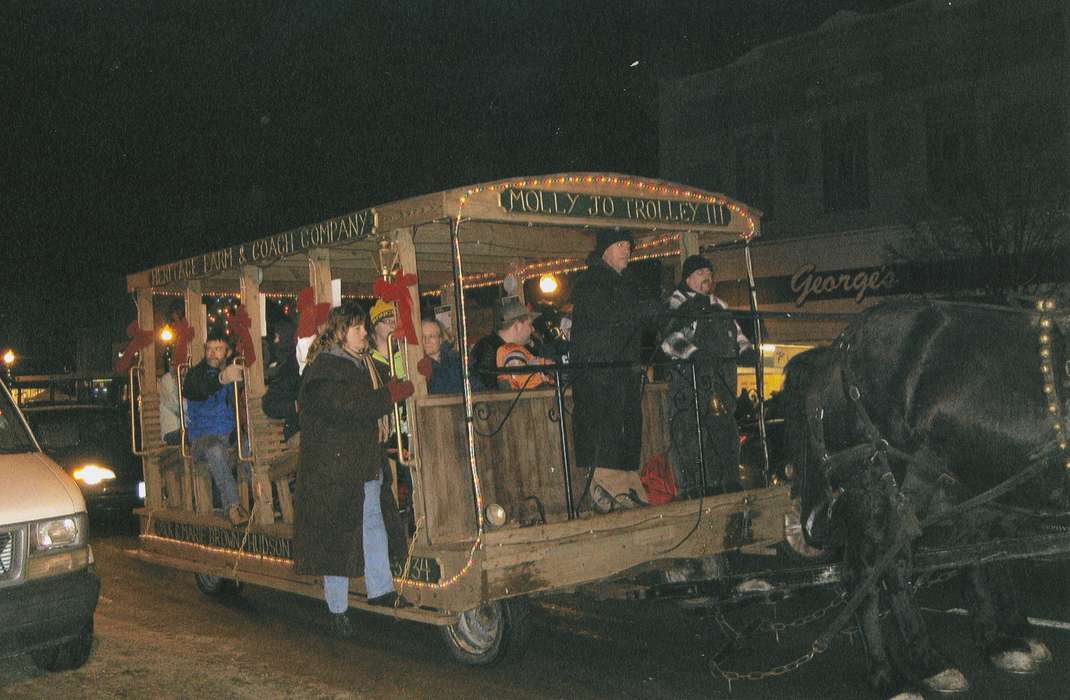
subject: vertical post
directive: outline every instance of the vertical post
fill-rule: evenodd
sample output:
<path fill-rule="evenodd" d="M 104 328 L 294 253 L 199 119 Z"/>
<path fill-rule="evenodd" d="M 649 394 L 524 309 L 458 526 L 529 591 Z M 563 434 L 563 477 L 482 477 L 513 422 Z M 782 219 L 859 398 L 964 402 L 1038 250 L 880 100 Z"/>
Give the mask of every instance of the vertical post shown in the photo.
<path fill-rule="evenodd" d="M 571 462 L 568 448 L 567 439 L 562 381 L 562 376 L 560 370 L 555 370 L 554 374 L 555 382 L 555 396 L 558 415 L 559 429 L 561 444 L 562 465 L 566 500 L 566 510 L 569 521 L 575 519 L 576 513 L 573 496 Z"/>
<path fill-rule="evenodd" d="M 264 365 L 260 340 L 264 331 L 260 314 L 260 284 L 263 272 L 259 267 L 243 265 L 240 269 L 240 298 L 250 318 L 249 331 L 256 349 L 256 363 L 245 363 L 243 374 L 243 388 L 248 409 L 245 413 L 246 436 L 253 454 L 252 474 L 253 504 L 256 510 L 253 516 L 255 522 L 262 524 L 272 523 L 274 515 L 272 489 L 265 447 L 257 448 L 258 439 L 263 437 L 262 427 L 267 419 L 262 415 L 261 400 L 265 392 Z"/>
<path fill-rule="evenodd" d="M 207 334 L 207 315 L 203 300 L 202 284 L 200 280 L 191 280 L 186 283 L 184 292 L 185 314 L 187 322 L 194 331 L 194 338 L 189 349 L 189 361 L 193 366 L 200 362 L 204 354 L 204 345 Z"/>
<path fill-rule="evenodd" d="M 194 336 L 190 344 L 188 358 L 190 366 L 196 365 L 203 359 L 205 342 L 207 337 L 207 311 L 204 303 L 202 283 L 200 279 L 187 281 L 184 290 L 185 314 L 186 320 L 193 330 Z M 182 474 L 183 508 L 192 512 L 195 507 L 195 490 L 192 460 L 189 456 L 184 456 Z M 206 500 L 203 494 L 207 493 L 207 500 L 211 499 L 211 484 L 204 485 L 207 475 L 201 475 L 200 494 L 200 501 Z M 212 505 L 209 501 L 208 507 L 209 511 Z"/>
<path fill-rule="evenodd" d="M 701 493 L 700 497 L 704 497 L 708 491 L 708 486 L 707 475 L 705 469 L 705 462 L 704 445 L 702 425 L 702 414 L 698 396 L 698 392 L 697 371 L 695 361 L 689 360 L 692 388 L 693 408 L 695 416 L 700 482 Z"/>
<path fill-rule="evenodd" d="M 763 468 L 763 485 L 768 486 L 769 482 L 769 462 L 765 416 L 764 383 L 764 359 L 762 353 L 763 337 L 756 293 L 756 287 L 751 256 L 750 241 L 746 240 L 744 248 L 746 269 L 748 278 L 748 297 L 751 311 L 754 322 L 754 343 L 756 351 L 755 372 L 758 401 L 758 425 L 762 448 Z"/>
<path fill-rule="evenodd" d="M 419 285 L 418 280 L 416 285 L 408 289 L 411 309 L 411 320 L 417 336 L 417 342 L 406 344 L 406 365 L 409 369 L 407 379 L 413 383 L 415 390 L 413 399 L 406 400 L 406 409 L 408 436 L 408 451 L 411 456 L 407 463 L 412 483 L 412 495 L 414 512 L 426 514 L 426 501 L 422 479 L 422 465 L 419 460 L 418 409 L 414 398 L 428 395 L 426 380 L 415 368 L 423 356 Z M 398 254 L 398 261 L 404 273 L 417 274 L 417 262 L 413 232 L 412 228 L 405 228 L 394 231 Z M 427 527 L 421 529 L 423 542 L 429 545 L 430 539 Z"/>
<path fill-rule="evenodd" d="M 450 221 L 451 254 L 458 333 L 458 348 L 461 361 L 464 407 L 465 433 L 468 461 L 472 478 L 472 484 L 477 520 L 477 538 L 481 538 L 484 530 L 484 519 L 482 491 L 478 476 L 478 470 L 475 449 L 475 435 L 471 381 L 467 337 L 467 326 L 464 302 L 463 277 L 459 235 L 460 218 Z"/>
<path fill-rule="evenodd" d="M 148 344 L 139 351 L 140 375 L 140 394 L 135 398 L 131 387 L 130 400 L 139 402 L 138 410 L 151 409 L 157 418 L 152 422 L 157 428 L 148 435 L 143 431 L 141 441 L 143 448 L 158 447 L 161 442 L 158 426 L 158 390 L 156 380 L 156 346 L 154 342 Z M 146 489 L 145 506 L 150 509 L 162 508 L 163 503 L 158 450 L 142 456 Z M 155 334 L 153 298 L 153 288 L 143 287 L 136 290 L 136 302 L 139 328 L 149 330 Z"/>

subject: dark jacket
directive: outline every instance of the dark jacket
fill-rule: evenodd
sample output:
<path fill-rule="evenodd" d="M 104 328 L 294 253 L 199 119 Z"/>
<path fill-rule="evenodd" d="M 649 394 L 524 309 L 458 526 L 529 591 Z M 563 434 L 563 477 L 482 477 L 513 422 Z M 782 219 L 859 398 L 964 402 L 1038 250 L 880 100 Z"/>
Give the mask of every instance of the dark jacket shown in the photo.
<path fill-rule="evenodd" d="M 183 398 L 187 399 L 187 428 L 190 441 L 205 436 L 229 436 L 235 427 L 234 407 L 232 401 L 233 386 L 220 384 L 219 379 L 220 370 L 208 365 L 207 360 L 204 359 L 188 371 L 183 381 Z"/>
<path fill-rule="evenodd" d="M 625 368 L 578 370 L 573 376 L 573 428 L 577 463 L 584 468 L 602 467 L 626 470 L 638 470 L 643 427 L 641 402 L 642 370 L 639 366 L 642 329 L 657 313 L 656 302 L 641 300 L 638 287 L 629 271 L 619 274 L 598 258 L 591 258 L 588 269 L 578 276 L 571 297 L 573 305 L 570 356 L 570 364 L 593 362 L 627 362 L 634 366 Z"/>
<path fill-rule="evenodd" d="M 505 342 L 497 332 L 493 332 L 478 341 L 472 348 L 469 354 L 469 369 L 473 390 L 490 390 L 497 389 L 498 374 L 497 369 L 497 350 Z"/>
<path fill-rule="evenodd" d="M 306 368 L 302 380 L 299 399 L 302 439 L 296 484 L 293 550 L 296 573 L 310 575 L 362 576 L 364 569 L 362 538 L 364 482 L 379 477 L 386 461 L 385 446 L 379 442 L 377 420 L 392 409 L 388 391 L 384 386 L 374 391 L 368 369 L 347 358 L 323 352 Z M 391 490 L 383 485 L 381 503 L 393 560 L 403 558 L 406 546 L 404 531 Z"/>
<path fill-rule="evenodd" d="M 463 392 L 463 382 L 460 357 L 449 344 L 444 343 L 440 350 L 440 360 L 432 360 L 432 373 L 428 383 L 428 394 L 459 394 Z"/>

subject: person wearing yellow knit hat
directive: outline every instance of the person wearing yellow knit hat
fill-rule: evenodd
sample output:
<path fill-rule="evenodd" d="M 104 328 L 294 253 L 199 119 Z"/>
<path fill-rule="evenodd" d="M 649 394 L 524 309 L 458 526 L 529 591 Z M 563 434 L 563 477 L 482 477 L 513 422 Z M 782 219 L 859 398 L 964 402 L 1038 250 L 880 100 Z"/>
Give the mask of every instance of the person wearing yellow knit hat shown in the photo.
<path fill-rule="evenodd" d="M 369 316 L 371 325 L 372 347 L 371 357 L 381 364 L 380 368 L 382 376 L 390 376 L 390 354 L 389 341 L 390 335 L 396 331 L 397 321 L 396 309 L 393 303 L 378 299 L 371 308 Z M 404 379 L 405 375 L 400 350 L 395 350 L 394 355 L 394 364 L 398 379 Z"/>

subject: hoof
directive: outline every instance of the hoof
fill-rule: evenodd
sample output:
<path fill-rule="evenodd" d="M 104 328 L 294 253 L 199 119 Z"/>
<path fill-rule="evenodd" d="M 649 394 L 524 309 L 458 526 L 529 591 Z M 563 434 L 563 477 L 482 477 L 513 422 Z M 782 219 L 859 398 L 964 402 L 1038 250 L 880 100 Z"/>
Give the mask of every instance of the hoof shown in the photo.
<path fill-rule="evenodd" d="M 1014 649 L 990 654 L 989 659 L 993 666 L 998 669 L 1005 672 L 1015 674 L 1030 674 L 1035 673 L 1038 669 L 1038 662 L 1034 660 L 1029 651 L 1018 650 Z"/>
<path fill-rule="evenodd" d="M 1046 663 L 1052 661 L 1052 654 L 1046 643 L 1034 638 L 1025 638 L 1024 641 L 1029 647 L 1029 653 L 1034 662 L 1038 663 Z"/>
<path fill-rule="evenodd" d="M 925 686 L 935 692 L 944 693 L 957 693 L 967 691 L 970 687 L 968 681 L 961 671 L 955 668 L 948 668 L 934 675 L 924 679 Z"/>

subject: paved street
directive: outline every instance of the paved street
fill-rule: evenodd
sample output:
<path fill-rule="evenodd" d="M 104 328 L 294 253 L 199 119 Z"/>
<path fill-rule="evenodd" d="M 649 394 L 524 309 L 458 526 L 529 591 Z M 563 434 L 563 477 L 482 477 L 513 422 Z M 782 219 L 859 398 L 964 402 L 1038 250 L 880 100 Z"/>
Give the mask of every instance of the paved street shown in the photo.
<path fill-rule="evenodd" d="M 239 599 L 224 601 L 205 598 L 195 588 L 191 575 L 142 563 L 123 553 L 137 542 L 126 535 L 97 536 L 93 544 L 104 589 L 96 617 L 96 644 L 90 661 L 79 671 L 52 675 L 39 673 L 27 656 L 0 661 L 0 696 L 21 698 L 200 697 L 228 698 L 335 697 L 688 698 L 729 697 L 727 685 L 707 672 L 709 653 L 724 641 L 712 620 L 668 604 L 597 603 L 564 597 L 540 601 L 533 612 L 529 651 L 519 662 L 488 669 L 463 668 L 450 660 L 434 628 L 362 614 L 356 616 L 360 633 L 352 640 L 336 642 L 322 633 L 323 603 L 248 585 Z M 1037 627 L 1037 635 L 1051 646 L 1057 660 L 1032 677 L 1006 676 L 986 667 L 972 650 L 965 618 L 933 612 L 928 618 L 937 640 L 973 681 L 973 690 L 963 698 L 1059 697 L 1070 683 L 1070 631 Z M 829 652 L 795 673 L 761 682 L 733 684 L 731 698 L 866 698 L 862 647 L 844 637 Z M 1070 620 L 1070 597 L 1064 584 L 1070 567 L 1063 562 L 1021 565 L 1032 617 Z M 821 627 L 821 621 L 777 641 L 768 634 L 750 639 L 726 665 L 740 669 L 767 668 L 798 656 Z M 748 608 L 728 615 L 738 629 L 755 614 L 787 621 L 815 607 L 824 598 Z M 941 610 L 960 605 L 947 585 L 924 592 L 925 606 Z"/>

